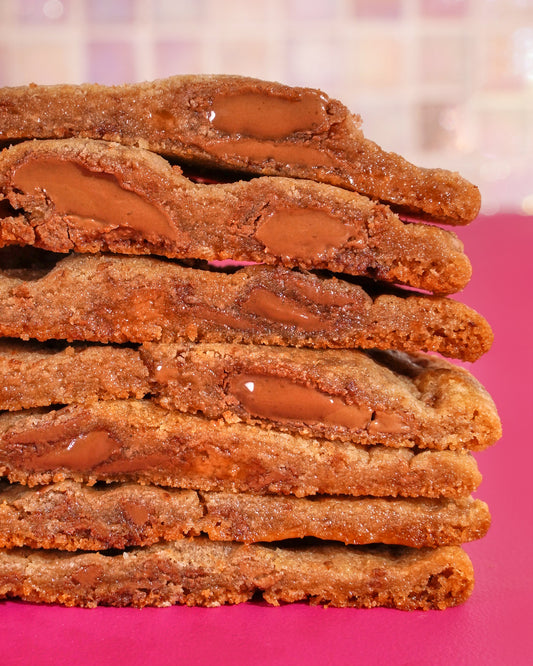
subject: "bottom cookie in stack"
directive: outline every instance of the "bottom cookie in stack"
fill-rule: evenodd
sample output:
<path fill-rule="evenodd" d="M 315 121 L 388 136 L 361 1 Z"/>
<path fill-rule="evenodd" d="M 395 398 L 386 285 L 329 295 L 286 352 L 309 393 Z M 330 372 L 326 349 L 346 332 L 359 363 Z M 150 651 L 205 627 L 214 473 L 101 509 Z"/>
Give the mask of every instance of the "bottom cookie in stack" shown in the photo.
<path fill-rule="evenodd" d="M 326 605 L 363 607 L 384 606 L 407 610 L 445 608 L 466 601 L 473 587 L 473 572 L 470 560 L 460 547 L 425 549 L 341 546 L 329 544 L 272 546 L 260 544 L 245 545 L 212 541 L 204 538 L 177 541 L 110 555 L 103 553 L 72 553 L 18 549 L 0 552 L 0 593 L 3 597 L 12 596 L 35 602 L 58 602 L 66 605 L 163 606 L 177 604 L 211 606 L 248 601 L 258 592 L 270 604 L 305 600 Z"/>
<path fill-rule="evenodd" d="M 459 544 L 483 536 L 491 520 L 485 503 L 468 497 L 481 480 L 474 459 L 465 447 L 482 448 L 497 439 L 499 423 L 489 397 L 471 375 L 443 361 L 419 355 L 372 354 L 215 345 L 149 346 L 137 349 L 90 346 L 53 350 L 5 341 L 0 362 L 5 378 L 1 408 L 27 406 L 50 382 L 74 403 L 67 407 L 6 412 L 0 416 L 0 466 L 11 482 L 3 485 L 0 497 L 0 595 L 34 601 L 81 605 L 214 605 L 241 602 L 260 594 L 269 603 L 303 600 L 339 606 L 388 606 L 405 609 L 443 608 L 464 601 L 473 589 L 473 568 Z M 331 413 L 307 424 L 299 412 L 269 419 L 247 400 L 240 401 L 228 381 L 216 384 L 216 376 L 251 372 L 316 392 L 338 408 L 341 399 L 369 418 L 337 423 Z M 92 393 L 76 389 L 66 370 L 85 355 L 106 354 L 113 363 L 93 365 Z M 176 404 L 194 411 L 218 385 L 219 400 L 210 402 L 214 413 L 229 420 L 175 412 Z M 394 405 L 403 425 L 401 436 L 382 415 Z M 153 399 L 118 400 L 112 392 L 154 392 Z M 197 375 L 211 380 L 185 384 L 177 375 L 177 367 Z M 444 435 L 434 451 L 424 432 L 440 430 Z M 129 384 L 125 366 L 142 359 Z M 187 386 L 188 403 L 177 397 L 176 385 Z M 94 401 L 94 397 L 105 383 L 109 400 Z M 109 366 L 124 382 L 109 382 Z M 211 372 L 197 369 L 201 360 L 211 363 Z M 30 389 L 22 390 L 30 373 L 35 378 Z M 455 415 L 457 427 L 445 429 Z M 484 418 L 466 418 L 470 410 Z M 166 372 L 162 372 L 162 357 L 167 358 Z"/>

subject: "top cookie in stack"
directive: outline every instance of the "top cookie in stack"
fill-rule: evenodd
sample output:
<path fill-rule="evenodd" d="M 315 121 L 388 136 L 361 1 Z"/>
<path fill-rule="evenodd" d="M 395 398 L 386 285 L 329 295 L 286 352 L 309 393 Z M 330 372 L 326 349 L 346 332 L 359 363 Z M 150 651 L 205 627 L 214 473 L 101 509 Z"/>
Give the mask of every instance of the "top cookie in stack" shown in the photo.
<path fill-rule="evenodd" d="M 397 155 L 385 152 L 364 137 L 360 129 L 361 119 L 336 100 L 331 100 L 321 91 L 232 76 L 184 76 L 148 83 L 111 87 L 95 85 L 34 86 L 6 89 L 0 92 L 0 139 L 6 141 L 34 138 L 70 138 L 79 136 L 137 146 L 177 159 L 186 164 L 228 169 L 245 173 L 297 177 L 335 185 L 390 204 L 409 214 L 451 224 L 466 224 L 476 217 L 480 204 L 479 190 L 456 174 L 440 169 L 420 169 Z"/>
<path fill-rule="evenodd" d="M 468 224 L 480 209 L 478 189 L 450 171 L 417 168 L 397 155 L 386 153 L 362 135 L 359 119 L 319 91 L 230 76 L 200 76 L 123 86 L 33 86 L 0 90 L 0 206 L 0 336 L 62 342 L 63 347 L 7 342 L 0 346 L 1 408 L 15 411 L 0 415 L 0 467 L 11 482 L 50 485 L 48 495 L 13 485 L 3 491 L 5 507 L 23 506 L 25 522 L 0 517 L 5 536 L 0 575 L 2 594 L 73 604 L 221 603 L 248 599 L 257 589 L 271 602 L 309 598 L 338 605 L 387 605 L 402 608 L 444 607 L 465 600 L 472 587 L 472 571 L 459 543 L 482 535 L 489 525 L 486 506 L 468 497 L 480 478 L 469 450 L 490 445 L 499 437 L 499 421 L 490 397 L 467 372 L 418 353 L 427 350 L 472 362 L 491 347 L 492 333 L 485 319 L 448 295 L 466 286 L 471 267 L 454 232 L 401 217 L 451 224 Z M 118 486 L 115 502 L 131 507 L 96 528 L 98 507 L 104 507 L 103 489 L 90 496 L 82 483 L 132 481 L 183 488 L 200 514 L 174 530 L 152 530 L 156 506 L 129 485 Z M 57 554 L 56 561 L 12 546 L 85 550 L 149 545 L 158 541 L 164 544 L 139 551 L 129 561 L 87 553 Z M 235 542 L 276 541 L 293 536 L 343 541 L 352 547 L 313 542 L 270 550 L 256 544 L 242 555 Z M 255 265 L 220 268 L 215 262 L 228 259 Z M 59 402 L 72 404 L 46 413 L 32 409 Z M 377 496 L 387 507 L 386 517 L 377 518 Z M 37 391 L 23 389 L 37 369 Z M 194 542 L 164 545 L 188 533 Z M 283 518 L 273 507 L 287 495 Z M 98 573 L 69 578 L 71 569 Z M 318 520 L 334 526 L 325 531 L 310 524 Z M 21 557 L 35 573 L 21 573 Z M 146 581 L 147 566 L 160 572 Z M 108 345 L 140 343 L 135 349 Z M 173 586 L 164 584 L 170 566 Z M 181 417 L 175 410 L 203 414 Z M 327 513 L 316 519 L 318 503 Z M 45 521 L 29 520 L 33 510 Z"/>

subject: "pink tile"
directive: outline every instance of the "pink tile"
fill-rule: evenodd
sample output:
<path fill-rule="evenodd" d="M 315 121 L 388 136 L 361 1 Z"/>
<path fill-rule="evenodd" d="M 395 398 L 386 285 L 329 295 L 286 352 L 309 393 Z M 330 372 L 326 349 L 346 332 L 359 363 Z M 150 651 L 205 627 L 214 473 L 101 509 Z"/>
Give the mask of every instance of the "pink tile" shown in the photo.
<path fill-rule="evenodd" d="M 402 0 L 350 0 L 348 6 L 351 14 L 362 18 L 387 19 L 395 19 L 401 16 L 403 11 Z"/>
<path fill-rule="evenodd" d="M 411 113 L 411 105 L 407 102 L 391 103 L 389 96 L 383 95 L 380 99 L 370 102 L 355 91 L 352 95 L 352 100 L 348 97 L 343 99 L 351 110 L 361 116 L 363 133 L 369 139 L 377 143 L 386 150 L 406 154 L 412 147 L 409 142 L 409 128 Z"/>
<path fill-rule="evenodd" d="M 221 72 L 250 76 L 258 76 L 267 70 L 269 55 L 267 46 L 265 42 L 258 39 L 237 39 L 228 40 L 222 38 L 218 45 L 217 54 L 217 63 Z"/>
<path fill-rule="evenodd" d="M 54 43 L 33 41 L 33 43 L 18 43 L 8 48 L 8 61 L 9 69 L 6 75 L 10 81 L 10 85 L 21 85 L 33 82 L 40 84 L 53 84 L 73 81 L 74 75 L 69 45 L 62 43 Z"/>
<path fill-rule="evenodd" d="M 89 21 L 95 23 L 102 23 L 129 22 L 133 20 L 135 11 L 134 4 L 134 0 L 86 0 L 86 13 Z"/>
<path fill-rule="evenodd" d="M 337 87 L 339 79 L 340 50 L 338 40 L 325 36 L 319 40 L 291 41 L 287 44 L 286 57 L 286 72 L 289 84 L 321 88 L 330 91 Z"/>
<path fill-rule="evenodd" d="M 482 153 L 501 157 L 524 154 L 529 150 L 526 117 L 526 112 L 521 109 L 507 108 L 483 110 L 478 114 L 479 148 Z"/>
<path fill-rule="evenodd" d="M 4 86 L 9 85 L 8 72 L 9 72 L 8 55 L 7 50 L 4 46 L 0 46 L 0 86 Z"/>
<path fill-rule="evenodd" d="M 364 36 L 359 36 L 345 44 L 344 69 L 350 79 L 350 85 L 362 86 L 368 90 L 383 90 L 389 88 L 395 88 L 402 83 L 402 74 L 405 58 L 405 50 L 401 41 L 393 37 L 377 32 L 372 34 L 365 33 Z"/>
<path fill-rule="evenodd" d="M 430 18 L 459 18 L 464 16 L 468 13 L 469 5 L 469 0 L 419 0 L 419 6 L 421 15 Z"/>
<path fill-rule="evenodd" d="M 288 8 L 287 0 L 279 2 L 255 2 L 248 0 L 236 0 L 218 1 L 214 0 L 207 5 L 205 18 L 210 25 L 221 34 L 226 30 L 233 33 L 238 26 L 243 36 L 248 35 L 244 25 L 254 25 L 263 32 L 263 38 L 268 39 L 272 34 L 265 24 L 272 16 L 276 17 L 277 25 L 283 27 L 283 11 Z"/>
<path fill-rule="evenodd" d="M 518 27 L 514 32 L 512 37 L 513 47 L 513 61 L 516 72 L 525 83 L 533 84 L 533 26 Z"/>
<path fill-rule="evenodd" d="M 533 19 L 533 2 L 530 0 L 478 0 L 480 4 L 480 8 L 483 16 L 490 20 L 497 18 L 507 18 L 511 16 L 515 19 L 524 20 Z"/>
<path fill-rule="evenodd" d="M 470 73 L 467 65 L 468 37 L 464 35 L 438 35 L 426 34 L 420 38 L 420 57 L 416 60 L 419 71 L 419 77 L 422 83 L 435 85 L 439 84 L 450 85 L 448 84 L 466 85 Z"/>
<path fill-rule="evenodd" d="M 334 18 L 338 13 L 340 5 L 339 0 L 329 0 L 327 3 L 322 0 L 289 0 L 289 3 L 284 3 L 288 11 L 288 14 L 291 19 L 316 20 L 321 20 Z"/>
<path fill-rule="evenodd" d="M 421 150 L 426 151 L 434 151 L 454 149 L 458 132 L 458 128 L 456 120 L 457 116 L 457 110 L 454 106 L 444 103 L 420 103 L 416 110 L 416 125 L 418 133 L 418 145 Z"/>
<path fill-rule="evenodd" d="M 154 46 L 154 52 L 155 68 L 154 77 L 161 78 L 177 74 L 201 73 L 202 69 L 201 62 L 201 45 L 197 42 L 193 40 L 174 40 L 157 42 Z"/>
<path fill-rule="evenodd" d="M 89 82 L 96 82 L 104 84 L 115 84 L 131 82 L 135 81 L 135 65 L 133 44 L 128 42 L 109 42 L 91 41 L 87 46 L 87 73 Z"/>
<path fill-rule="evenodd" d="M 206 0 L 153 0 L 149 4 L 154 19 L 164 23 L 168 21 L 194 20 L 198 20 L 206 16 L 207 12 L 206 5 Z"/>
<path fill-rule="evenodd" d="M 46 24 L 51 23 L 62 22 L 68 18 L 70 5 L 70 0 L 20 0 L 16 3 L 17 7 L 17 13 L 19 20 L 23 23 L 41 23 Z"/>
<path fill-rule="evenodd" d="M 482 84 L 484 88 L 505 90 L 512 89 L 518 89 L 528 82 L 529 76 L 533 77 L 533 44 L 529 50 L 527 44 L 527 39 L 522 39 L 519 34 L 520 28 L 516 29 L 511 28 L 505 30 L 487 34 L 481 45 L 481 56 L 480 60 Z"/>

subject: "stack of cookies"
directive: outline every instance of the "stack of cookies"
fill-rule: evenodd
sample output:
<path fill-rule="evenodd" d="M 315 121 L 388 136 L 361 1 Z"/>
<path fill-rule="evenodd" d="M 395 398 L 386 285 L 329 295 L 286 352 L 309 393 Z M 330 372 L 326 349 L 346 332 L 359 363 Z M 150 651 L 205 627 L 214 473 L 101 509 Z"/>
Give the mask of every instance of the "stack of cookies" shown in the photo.
<path fill-rule="evenodd" d="M 466 224 L 479 212 L 479 191 L 459 176 L 443 170 L 418 168 L 364 138 L 358 117 L 319 91 L 236 77 L 183 77 L 126 86 L 33 86 L 0 90 L 0 268 L 0 493 L 0 596 L 71 605 L 218 605 L 262 597 L 272 604 L 302 600 L 338 606 L 385 606 L 407 609 L 443 608 L 465 601 L 473 587 L 472 565 L 460 544 L 484 536 L 491 520 L 486 504 L 470 496 L 481 480 L 472 452 L 497 441 L 501 426 L 492 399 L 471 374 L 442 357 L 474 361 L 491 347 L 492 333 L 483 317 L 448 295 L 463 289 L 470 277 L 470 264 L 456 235 L 431 223 Z"/>

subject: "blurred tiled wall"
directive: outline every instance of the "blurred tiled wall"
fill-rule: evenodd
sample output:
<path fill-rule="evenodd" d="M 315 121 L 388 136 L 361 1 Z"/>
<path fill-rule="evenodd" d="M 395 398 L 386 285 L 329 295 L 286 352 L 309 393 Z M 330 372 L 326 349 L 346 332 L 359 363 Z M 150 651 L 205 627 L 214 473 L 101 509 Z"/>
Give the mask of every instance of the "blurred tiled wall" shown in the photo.
<path fill-rule="evenodd" d="M 511 210 L 533 213 L 533 0 L 21 0 L 0 0 L 0 85 L 92 81 L 114 83 L 151 79 L 177 73 L 236 73 L 321 88 L 363 116 L 365 134 L 388 149 L 404 154 L 407 158 L 424 166 L 440 166 L 457 170 L 481 186 L 485 212 Z"/>

